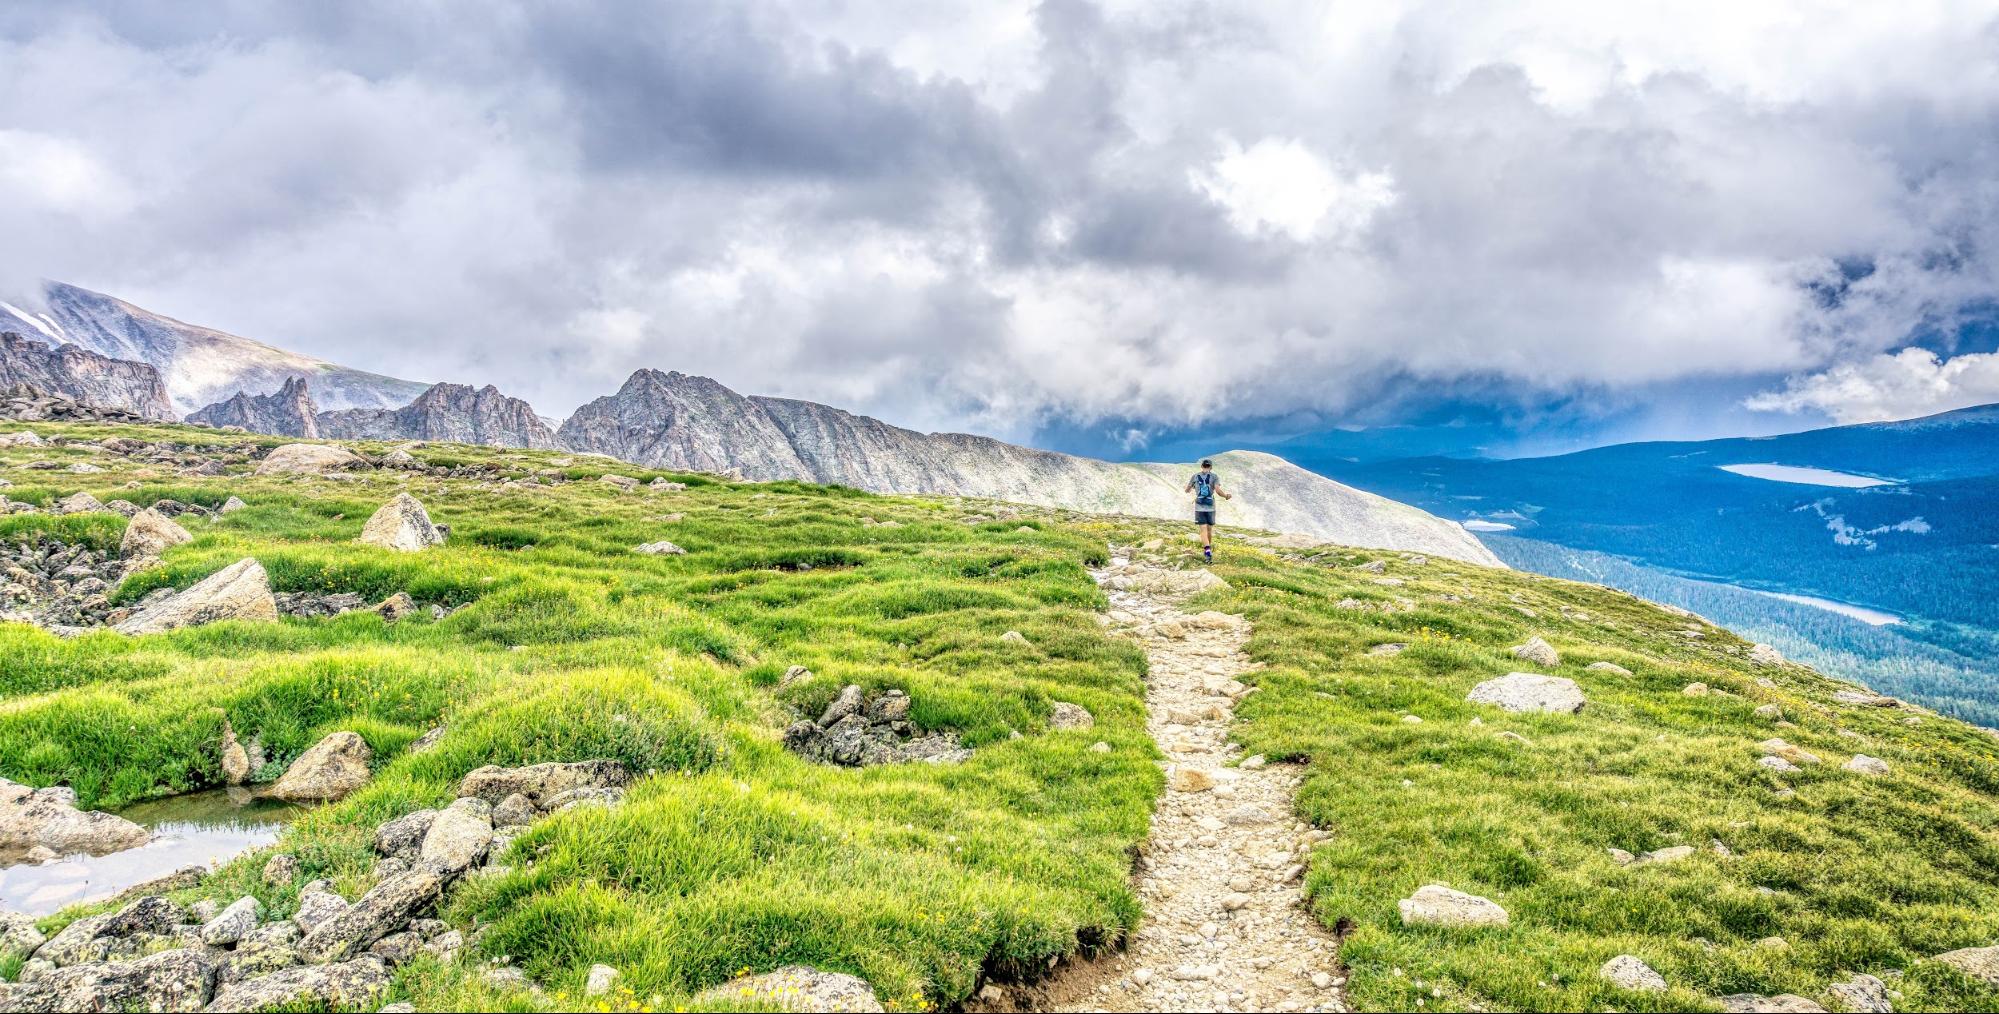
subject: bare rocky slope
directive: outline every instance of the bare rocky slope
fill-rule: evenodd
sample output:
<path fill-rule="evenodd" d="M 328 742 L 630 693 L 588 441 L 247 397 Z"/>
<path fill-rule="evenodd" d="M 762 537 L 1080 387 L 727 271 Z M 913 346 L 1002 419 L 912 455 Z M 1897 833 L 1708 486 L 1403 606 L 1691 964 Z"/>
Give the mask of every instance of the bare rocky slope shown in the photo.
<path fill-rule="evenodd" d="M 319 413 L 316 426 L 324 437 L 336 439 L 407 439 L 443 441 L 527 449 L 558 449 L 561 445 L 554 434 L 526 401 L 505 395 L 492 385 L 476 389 L 467 385 L 443 383 L 431 386 L 409 404 L 395 409 L 349 409 Z"/>
<path fill-rule="evenodd" d="M 730 472 L 761 480 L 797 478 L 883 492 L 956 494 L 1097 512 L 1178 519 L 1191 510 L 1184 486 L 1192 464 L 1108 462 L 1013 445 L 991 438 L 962 434 L 923 434 L 823 405 L 789 399 L 743 396 L 708 378 L 641 369 L 614 395 L 579 408 L 557 434 L 571 449 L 601 453 L 648 466 Z M 1232 450 L 1215 458 L 1226 484 L 1241 494 L 1221 508 L 1223 523 L 1310 535 L 1354 546 L 1415 551 L 1494 566 L 1502 565 L 1477 539 L 1458 526 L 1417 509 L 1339 484 L 1268 454 Z"/>
<path fill-rule="evenodd" d="M 70 344 L 53 347 L 40 340 L 10 331 L 0 332 L 0 391 L 19 385 L 86 404 L 122 410 L 147 419 L 172 420 L 176 417 L 158 372 L 149 365 L 110 358 Z"/>
<path fill-rule="evenodd" d="M 274 391 L 294 375 L 310 379 L 323 408 L 397 407 L 421 393 L 427 385 L 360 371 L 228 333 L 175 320 L 101 293 L 54 281 L 44 283 L 40 296 L 21 305 L 0 301 L 0 327 L 53 343 L 71 343 L 107 356 L 149 363 L 159 371 L 177 413 L 188 413 L 243 391 Z"/>

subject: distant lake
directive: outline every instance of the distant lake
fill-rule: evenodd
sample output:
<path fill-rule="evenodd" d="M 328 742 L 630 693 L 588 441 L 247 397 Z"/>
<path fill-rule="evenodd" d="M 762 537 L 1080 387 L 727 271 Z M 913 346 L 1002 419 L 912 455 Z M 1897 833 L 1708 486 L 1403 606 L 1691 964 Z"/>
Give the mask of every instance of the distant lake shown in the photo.
<path fill-rule="evenodd" d="M 1811 596 L 1763 591 L 1758 589 L 1745 589 L 1768 597 L 1827 610 L 1859 620 L 1873 626 L 1881 626 L 1902 623 L 1901 617 L 1883 611 Z"/>
<path fill-rule="evenodd" d="M 1779 482 L 1848 488 L 1867 488 L 1877 486 L 1898 484 L 1897 480 L 1883 479 L 1818 468 L 1765 463 L 1761 464 L 1736 464 L 1715 466 L 1722 470 L 1743 476 Z"/>

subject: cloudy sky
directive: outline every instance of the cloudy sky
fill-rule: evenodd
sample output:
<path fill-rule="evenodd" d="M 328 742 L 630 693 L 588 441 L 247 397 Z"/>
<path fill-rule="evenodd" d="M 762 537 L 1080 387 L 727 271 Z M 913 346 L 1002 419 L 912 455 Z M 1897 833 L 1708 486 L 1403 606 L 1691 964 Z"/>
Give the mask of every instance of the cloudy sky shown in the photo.
<path fill-rule="evenodd" d="M 1451 419 L 1578 439 L 1742 431 L 1913 415 L 1999 398 L 1999 11 L 1987 3 L 1465 3 L 915 2 L 393 2 L 8 5 L 0 18 L 0 295 L 51 277 L 110 292 L 161 312 L 396 376 L 496 383 L 559 416 L 645 365 L 708 374 L 744 391 L 814 398 L 912 424 L 1142 448 L 1171 433 L 1324 429 Z"/>

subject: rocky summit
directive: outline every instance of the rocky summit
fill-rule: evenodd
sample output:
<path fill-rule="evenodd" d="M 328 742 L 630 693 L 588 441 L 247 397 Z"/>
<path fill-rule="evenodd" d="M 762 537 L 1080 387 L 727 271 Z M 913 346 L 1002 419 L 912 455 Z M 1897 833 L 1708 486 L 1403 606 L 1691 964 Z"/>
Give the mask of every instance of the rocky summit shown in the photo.
<path fill-rule="evenodd" d="M 311 397 L 306 379 L 292 376 L 276 392 L 256 396 L 240 390 L 225 401 L 208 405 L 188 415 L 187 422 L 218 427 L 236 427 L 249 432 L 318 439 L 321 435 L 317 418 L 318 410 Z"/>
<path fill-rule="evenodd" d="M 175 416 L 159 374 L 150 365 L 117 360 L 74 345 L 54 346 L 14 331 L 0 331 L 0 391 L 5 391 L 4 402 L 21 401 L 20 405 L 0 405 L 11 418 L 26 420 L 80 416 L 79 404 L 139 419 L 171 420 Z"/>

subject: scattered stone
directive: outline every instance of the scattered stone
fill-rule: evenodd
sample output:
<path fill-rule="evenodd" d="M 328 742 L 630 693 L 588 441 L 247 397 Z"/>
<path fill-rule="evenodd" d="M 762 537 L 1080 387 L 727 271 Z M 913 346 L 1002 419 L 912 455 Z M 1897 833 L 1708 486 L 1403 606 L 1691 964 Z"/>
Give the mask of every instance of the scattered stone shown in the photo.
<path fill-rule="evenodd" d="M 1783 720 L 1783 713 L 1779 705 L 1773 703 L 1759 706 L 1752 712 L 1757 718 L 1774 721 L 1779 721 Z"/>
<path fill-rule="evenodd" d="M 160 556 L 167 548 L 192 541 L 192 535 L 184 528 L 156 510 L 148 508 L 134 515 L 129 522 L 120 544 L 120 555 L 127 560 L 147 559 Z"/>
<path fill-rule="evenodd" d="M 1555 667 L 1560 663 L 1559 654 L 1549 643 L 1536 635 L 1523 644 L 1512 647 L 1510 651 L 1515 656 L 1545 667 Z"/>
<path fill-rule="evenodd" d="M 607 473 L 600 476 L 600 481 L 614 487 L 623 492 L 630 492 L 636 490 L 639 484 L 635 478 L 615 474 Z"/>
<path fill-rule="evenodd" d="M 267 793 L 272 797 L 295 802 L 321 802 L 341 799 L 366 783 L 370 776 L 369 766 L 373 751 L 359 735 L 349 730 L 329 734 L 294 761 Z"/>
<path fill-rule="evenodd" d="M 253 896 L 244 896 L 231 904 L 201 927 L 200 936 L 202 943 L 211 946 L 225 946 L 235 944 L 257 926 L 262 910 L 261 903 Z"/>
<path fill-rule="evenodd" d="M 1599 661 L 1592 663 L 1585 667 L 1588 671 L 1595 671 L 1606 672 L 1625 677 L 1629 677 L 1634 675 L 1632 671 L 1624 667 L 1608 661 Z"/>
<path fill-rule="evenodd" d="M 1666 990 L 1667 986 L 1665 978 L 1635 955 L 1625 954 L 1613 958 L 1603 964 L 1598 971 L 1599 977 L 1620 989 L 1649 992 Z"/>
<path fill-rule="evenodd" d="M 25 957 L 31 955 L 47 941 L 35 924 L 35 920 L 23 914 L 0 910 L 0 959 L 12 956 Z"/>
<path fill-rule="evenodd" d="M 1682 691 L 1683 695 L 1690 697 L 1703 697 L 1708 695 L 1710 691 L 1709 686 L 1703 682 L 1694 682 L 1685 686 Z"/>
<path fill-rule="evenodd" d="M 598 997 L 608 995 L 614 987 L 620 974 L 616 968 L 602 964 L 593 964 L 588 972 L 584 993 L 585 997 Z"/>
<path fill-rule="evenodd" d="M 1766 996 L 1755 994 L 1730 994 L 1720 998 L 1724 1012 L 1731 1014 L 1826 1014 L 1825 1008 L 1810 1000 L 1793 994 L 1781 994 L 1774 996 Z"/>
<path fill-rule="evenodd" d="M 1769 644 L 1758 643 L 1752 646 L 1746 656 L 1747 660 L 1756 665 L 1769 666 L 1781 666 L 1787 663 L 1783 654 Z"/>
<path fill-rule="evenodd" d="M 1862 754 L 1857 754 L 1841 766 L 1846 770 L 1869 776 L 1878 777 L 1887 776 L 1890 772 L 1890 766 L 1885 760 Z"/>
<path fill-rule="evenodd" d="M 423 504 L 407 492 L 402 492 L 378 509 L 366 522 L 358 539 L 361 543 L 403 552 L 417 552 L 445 542 L 445 537 L 433 523 Z"/>
<path fill-rule="evenodd" d="M 434 906 L 441 896 L 446 880 L 445 874 L 421 864 L 408 872 L 380 881 L 346 910 L 310 929 L 299 945 L 299 954 L 307 962 L 320 963 L 343 960 L 365 950 L 379 939 L 407 925 L 411 919 Z"/>
<path fill-rule="evenodd" d="M 864 980 L 848 974 L 827 972 L 800 965 L 792 965 L 758 975 L 739 977 L 693 997 L 693 1007 L 700 1010 L 702 1005 L 718 1003 L 767 1005 L 788 1011 L 809 1012 L 882 1012 L 883 1008 L 871 986 Z"/>
<path fill-rule="evenodd" d="M 78 963 L 39 974 L 33 982 L 11 985 L 0 984 L 0 1009 L 24 1011 L 114 1011 L 118 1010 L 199 1011 L 208 1003 L 216 973 L 216 961 L 202 950 L 174 949 L 131 960 Z"/>
<path fill-rule="evenodd" d="M 261 879 L 269 886 L 285 886 L 290 884 L 296 879 L 299 869 L 299 863 L 295 856 L 287 853 L 274 853 L 266 862 L 261 873 Z"/>
<path fill-rule="evenodd" d="M 635 548 L 634 552 L 644 555 L 686 555 L 686 550 L 669 541 L 661 540 L 641 545 Z"/>
<path fill-rule="evenodd" d="M 1509 915 L 1500 905 L 1486 898 L 1457 891 L 1440 884 L 1431 884 L 1418 889 L 1412 896 L 1401 900 L 1398 905 L 1403 925 L 1432 925 L 1448 927 L 1467 927 L 1508 926 Z"/>
<path fill-rule="evenodd" d="M 427 830 L 421 845 L 419 855 L 424 862 L 452 872 L 464 871 L 482 858 L 493 837 L 492 807 L 477 797 L 465 797 L 459 799 L 437 814 Z"/>
<path fill-rule="evenodd" d="M 1882 980 L 1872 975 L 1858 972 L 1845 982 L 1835 983 L 1828 987 L 1827 992 L 1841 1006 L 1848 1010 L 1865 1014 L 1892 1014 L 1893 1009 L 1888 988 Z"/>
<path fill-rule="evenodd" d="M 1856 691 L 1837 691 L 1832 696 L 1836 703 L 1851 706 L 1886 708 L 1899 706 L 1901 702 L 1896 698 L 1872 693 Z"/>
<path fill-rule="evenodd" d="M 1185 767 L 1175 767 L 1169 779 L 1169 784 L 1173 790 L 1180 792 L 1195 793 L 1208 791 L 1215 787 L 1215 779 L 1211 774 L 1201 769 Z"/>
<path fill-rule="evenodd" d="M 218 513 L 224 515 L 245 509 L 249 506 L 238 497 L 232 495 L 218 508 Z"/>
<path fill-rule="evenodd" d="M 540 806 L 565 792 L 582 788 L 623 788 L 633 780 L 632 772 L 620 762 L 613 760 L 591 760 L 565 763 L 555 762 L 510 768 L 489 765 L 473 770 L 461 780 L 458 790 L 459 797 L 476 797 L 490 804 L 497 804 L 516 792 Z"/>
<path fill-rule="evenodd" d="M 1694 855 L 1696 851 L 1692 846 L 1679 845 L 1659 849 L 1641 854 L 1633 861 L 1632 865 L 1665 864 L 1681 861 Z"/>
<path fill-rule="evenodd" d="M 1757 764 L 1781 773 L 1795 772 L 1799 769 L 1796 765 L 1781 757 L 1775 756 L 1764 756 L 1757 759 Z"/>
<path fill-rule="evenodd" d="M 1054 730 L 1091 729 L 1094 724 L 1094 717 L 1088 710 L 1080 705 L 1067 702 L 1058 701 L 1053 704 L 1048 726 Z"/>
<path fill-rule="evenodd" d="M 1508 712 L 1531 712 L 1576 713 L 1583 709 L 1586 702 L 1577 684 L 1568 678 L 1516 672 L 1478 684 L 1466 698 L 1469 702 L 1496 706 Z"/>

